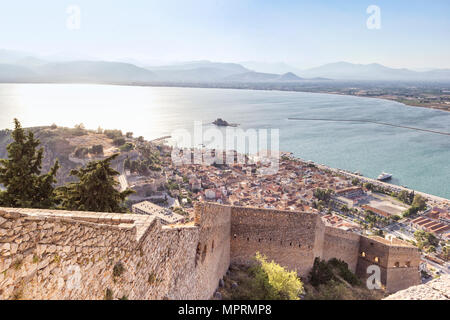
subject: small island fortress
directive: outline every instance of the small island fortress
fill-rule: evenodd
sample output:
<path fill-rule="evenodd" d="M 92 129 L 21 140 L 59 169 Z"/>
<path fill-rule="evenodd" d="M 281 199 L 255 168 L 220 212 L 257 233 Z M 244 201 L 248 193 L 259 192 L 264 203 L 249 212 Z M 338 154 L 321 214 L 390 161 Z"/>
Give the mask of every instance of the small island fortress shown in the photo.
<path fill-rule="evenodd" d="M 325 225 L 319 215 L 312 213 L 225 206 L 211 203 L 198 203 L 195 208 L 195 223 L 164 227 L 156 217 L 142 215 L 62 211 L 50 210 L 0 208 L 0 299 L 210 299 L 218 287 L 219 281 L 226 273 L 232 262 L 247 263 L 258 251 L 291 270 L 296 270 L 300 276 L 306 277 L 316 257 L 327 260 L 335 257 L 348 263 L 350 269 L 363 278 L 367 277 L 367 266 L 378 265 L 381 271 L 381 281 L 388 292 L 394 292 L 420 284 L 419 270 L 420 256 L 418 249 L 399 240 L 390 241 L 377 237 L 367 237 Z"/>
<path fill-rule="evenodd" d="M 236 127 L 239 125 L 237 124 L 230 123 L 220 118 L 219 118 L 217 119 L 213 122 L 214 125 L 224 127 Z"/>

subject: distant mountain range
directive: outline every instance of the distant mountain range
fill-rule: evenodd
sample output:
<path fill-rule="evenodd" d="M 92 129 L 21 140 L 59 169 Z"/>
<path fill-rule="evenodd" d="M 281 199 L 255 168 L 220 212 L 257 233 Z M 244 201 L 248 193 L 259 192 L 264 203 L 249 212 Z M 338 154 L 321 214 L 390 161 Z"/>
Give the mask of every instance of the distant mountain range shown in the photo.
<path fill-rule="evenodd" d="M 425 71 L 413 71 L 405 68 L 401 69 L 390 68 L 377 63 L 369 64 L 354 64 L 346 62 L 337 62 L 328 64 L 315 68 L 304 70 L 301 74 L 306 77 L 326 77 L 339 80 L 376 80 L 399 81 L 446 81 L 450 80 L 450 69 L 440 69 Z"/>
<path fill-rule="evenodd" d="M 299 77 L 293 73 L 289 72 L 281 75 L 278 74 L 264 73 L 252 71 L 246 71 L 248 72 L 232 75 L 223 79 L 224 81 L 229 82 L 275 82 L 298 81 L 306 80 Z"/>
<path fill-rule="evenodd" d="M 260 72 L 267 73 L 279 74 L 283 74 L 291 72 L 297 74 L 302 74 L 302 70 L 295 67 L 291 65 L 284 63 L 279 63 L 273 62 L 275 63 L 265 62 L 246 61 L 244 62 L 240 62 L 240 64 L 246 68 Z"/>
<path fill-rule="evenodd" d="M 450 81 L 450 69 L 441 69 L 421 71 L 415 71 L 407 69 L 396 69 L 377 64 L 354 64 L 346 62 L 340 62 L 328 64 L 315 68 L 303 70 L 292 68 L 286 64 L 267 64 L 247 62 L 243 64 L 202 61 L 180 63 L 163 66 L 145 66 L 145 64 L 95 60 L 65 60 L 59 56 L 40 57 L 27 53 L 4 50 L 0 50 L 0 82 L 46 82 L 79 83 L 118 83 L 123 84 L 180 83 L 201 83 L 266 82 L 275 83 L 334 80 L 408 81 Z M 268 70 L 277 70 L 283 72 L 265 72 Z"/>
<path fill-rule="evenodd" d="M 229 63 L 223 63 L 204 61 L 197 61 L 193 62 L 189 62 L 165 66 L 145 67 L 155 73 L 159 80 L 164 81 L 198 82 L 214 82 L 221 81 L 230 76 L 245 73 L 250 71 L 239 64 Z"/>

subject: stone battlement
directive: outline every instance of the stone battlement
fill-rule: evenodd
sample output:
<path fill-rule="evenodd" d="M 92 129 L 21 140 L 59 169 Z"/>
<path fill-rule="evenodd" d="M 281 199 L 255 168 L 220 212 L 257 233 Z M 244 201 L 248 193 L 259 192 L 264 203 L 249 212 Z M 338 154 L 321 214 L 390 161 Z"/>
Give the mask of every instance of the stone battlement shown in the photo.
<path fill-rule="evenodd" d="M 364 267 L 370 262 L 379 264 L 385 275 L 381 278 L 387 286 L 399 290 L 418 283 L 418 264 L 414 256 L 418 249 L 396 245 L 391 246 L 383 241 L 362 237 L 356 234 L 325 226 L 318 214 L 225 206 L 209 203 L 195 205 L 195 223 L 188 225 L 162 226 L 158 219 L 145 215 L 80 212 L 48 210 L 0 208 L 0 299 L 102 299 L 106 298 L 149 299 L 210 299 L 231 262 L 249 263 L 258 251 L 305 277 L 313 265 L 315 257 L 326 259 L 335 257 L 346 261 L 351 269 L 363 275 Z M 409 262 L 409 274 L 400 276 L 396 262 Z M 378 262 L 372 261 L 375 257 L 379 257 Z"/>
<path fill-rule="evenodd" d="M 219 280 L 227 270 L 229 265 L 229 214 L 218 209 L 204 217 L 199 217 L 197 225 L 173 227 L 163 227 L 157 219 L 150 216 L 44 210 L 0 208 L 0 299 L 102 299 L 106 297 L 136 299 L 208 299 L 213 295 Z"/>

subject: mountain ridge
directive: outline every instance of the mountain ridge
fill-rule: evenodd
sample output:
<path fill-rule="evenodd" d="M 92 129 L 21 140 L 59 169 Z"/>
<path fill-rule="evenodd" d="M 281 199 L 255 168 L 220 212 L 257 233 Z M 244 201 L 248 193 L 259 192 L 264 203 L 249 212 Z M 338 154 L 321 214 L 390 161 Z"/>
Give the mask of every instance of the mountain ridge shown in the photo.
<path fill-rule="evenodd" d="M 437 69 L 429 71 L 415 71 L 405 68 L 391 68 L 378 63 L 362 64 L 357 64 L 341 61 L 322 65 L 318 67 L 303 70 L 302 76 L 315 77 L 326 77 L 338 80 L 386 80 L 390 81 L 395 80 L 422 80 L 429 81 L 450 80 L 450 69 Z"/>
<path fill-rule="evenodd" d="M 0 82 L 39 82 L 124 83 L 145 83 L 166 82 L 175 83 L 179 82 L 194 83 L 245 82 L 286 82 L 305 81 L 346 80 L 395 81 L 450 81 L 450 69 L 429 69 L 422 71 L 416 71 L 405 68 L 391 68 L 378 63 L 358 64 L 342 61 L 325 64 L 317 67 L 300 70 L 283 63 L 268 64 L 269 67 L 265 68 L 263 63 L 245 63 L 246 66 L 238 63 L 228 62 L 214 62 L 206 60 L 190 61 L 158 66 L 146 66 L 142 64 L 116 61 L 94 60 L 79 60 L 61 61 L 61 59 L 53 60 L 44 57 L 33 55 L 27 52 L 17 52 L 0 48 Z M 267 69 L 285 71 L 280 73 L 274 72 L 263 72 Z M 245 66 L 259 67 L 256 70 Z"/>

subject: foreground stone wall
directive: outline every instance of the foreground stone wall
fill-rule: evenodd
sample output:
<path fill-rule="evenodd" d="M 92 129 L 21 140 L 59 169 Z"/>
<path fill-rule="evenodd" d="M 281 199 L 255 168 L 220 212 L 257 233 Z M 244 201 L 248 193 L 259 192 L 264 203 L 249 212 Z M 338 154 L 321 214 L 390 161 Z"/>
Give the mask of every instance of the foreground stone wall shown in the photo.
<path fill-rule="evenodd" d="M 230 252 L 230 208 L 209 212 L 207 217 L 202 216 L 202 209 L 197 209 L 197 225 L 174 227 L 162 227 L 158 221 L 149 216 L 19 209 L 0 209 L 0 299 L 103 299 L 107 298 L 148 299 L 208 299 L 213 295 L 219 280 L 228 269 Z"/>
<path fill-rule="evenodd" d="M 398 292 L 385 298 L 384 300 L 450 300 L 450 275 L 442 275 L 442 276 L 429 282 L 428 283 L 416 286 L 413 286 L 409 288 Z"/>
<path fill-rule="evenodd" d="M 0 208 L 0 299 L 209 299 L 214 294 L 220 280 L 229 268 L 230 262 L 249 263 L 258 251 L 291 270 L 296 270 L 300 276 L 306 277 L 316 257 L 328 260 L 335 257 L 346 261 L 351 269 L 364 278 L 368 266 L 374 264 L 377 256 L 382 273 L 382 283 L 392 292 L 420 283 L 418 268 L 420 256 L 416 248 L 400 243 L 389 243 L 384 239 L 368 238 L 326 226 L 317 214 L 309 213 L 223 206 L 209 203 L 196 205 L 194 224 L 163 227 L 158 220 L 149 216 L 139 215 Z"/>

